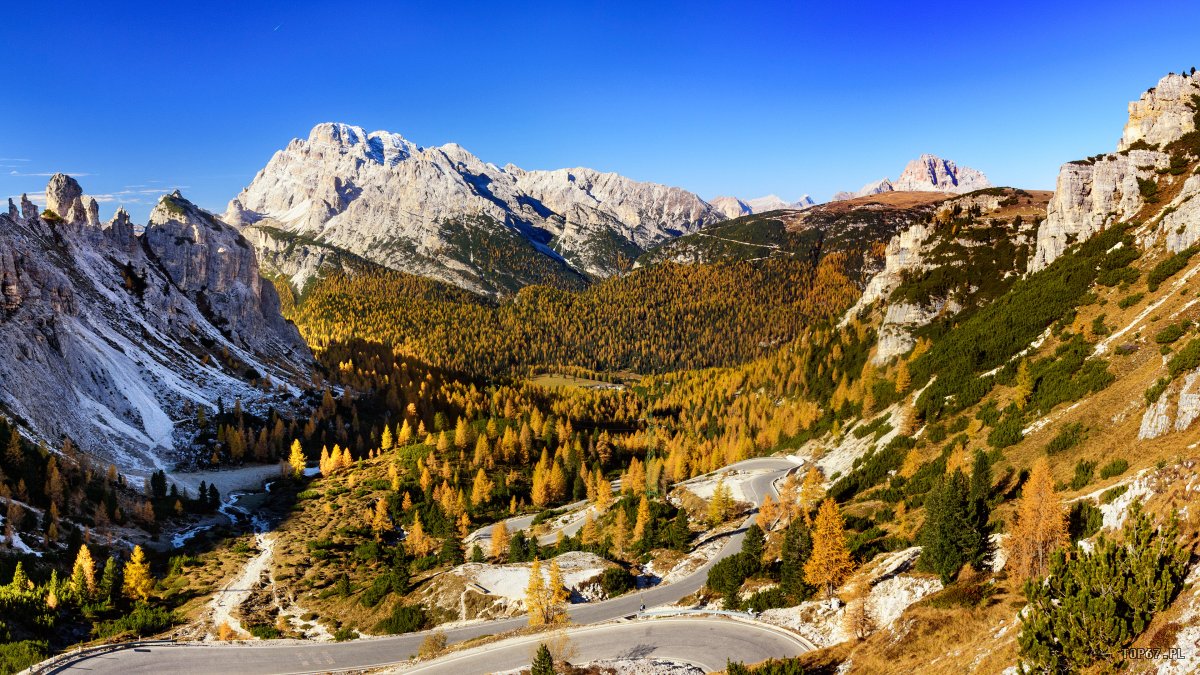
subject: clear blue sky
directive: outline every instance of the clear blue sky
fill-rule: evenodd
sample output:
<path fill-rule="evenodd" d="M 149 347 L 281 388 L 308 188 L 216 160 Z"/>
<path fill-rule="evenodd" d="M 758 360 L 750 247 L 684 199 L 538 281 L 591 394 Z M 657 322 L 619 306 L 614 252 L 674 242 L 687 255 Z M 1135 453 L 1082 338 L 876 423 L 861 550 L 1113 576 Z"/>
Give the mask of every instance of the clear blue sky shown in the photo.
<path fill-rule="evenodd" d="M 160 188 L 179 187 L 198 204 L 220 211 L 280 147 L 324 120 L 398 132 L 422 146 L 456 141 L 485 160 L 531 168 L 586 166 L 691 189 L 707 198 L 724 194 L 752 197 L 774 192 L 790 200 L 808 192 L 821 199 L 886 175 L 895 177 L 907 160 L 930 151 L 983 170 L 998 184 L 1051 189 L 1060 163 L 1115 148 L 1128 103 L 1168 72 L 1200 65 L 1200 2 L 1154 2 L 973 3 L 835 2 L 611 2 L 428 2 L 366 3 L 257 2 L 83 3 L 10 3 L 4 13 L 8 41 L 2 59 L 6 99 L 0 111 L 0 195 L 43 191 L 47 172 L 75 172 L 88 193 L 113 195 L 102 207 L 103 219 L 122 201 L 141 223 Z"/>

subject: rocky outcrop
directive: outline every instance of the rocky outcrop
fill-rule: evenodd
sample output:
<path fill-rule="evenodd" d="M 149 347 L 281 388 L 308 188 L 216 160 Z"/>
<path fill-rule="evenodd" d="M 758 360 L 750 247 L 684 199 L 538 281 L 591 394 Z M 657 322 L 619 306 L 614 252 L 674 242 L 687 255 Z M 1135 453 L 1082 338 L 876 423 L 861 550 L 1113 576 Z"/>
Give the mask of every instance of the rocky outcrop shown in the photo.
<path fill-rule="evenodd" d="M 885 251 L 883 269 L 871 277 L 857 303 L 846 313 L 846 317 L 852 317 L 871 305 L 886 300 L 902 283 L 906 274 L 920 269 L 924 261 L 923 248 L 932 231 L 928 224 L 916 224 L 902 231 L 890 240 Z M 940 306 L 930 310 L 910 304 L 899 304 L 886 307 L 884 319 L 879 329 L 877 348 L 872 360 L 877 364 L 883 364 L 896 355 L 905 353 L 911 349 L 914 343 L 911 333 L 912 328 L 927 323 L 941 310 Z"/>
<path fill-rule="evenodd" d="M 539 172 L 486 163 L 455 143 L 426 149 L 390 132 L 372 132 L 344 124 L 319 124 L 306 139 L 295 139 L 279 152 L 230 205 L 224 217 L 233 224 L 271 227 L 358 255 L 386 266 L 447 281 L 475 291 L 494 293 L 507 290 L 491 278 L 496 262 L 478 256 L 484 250 L 503 250 L 513 269 L 562 267 L 594 277 L 607 276 L 654 244 L 723 220 L 725 215 L 689 191 L 582 168 Z M 512 284 L 532 283 L 538 280 L 517 278 Z"/>
<path fill-rule="evenodd" d="M 831 200 L 836 201 L 895 191 L 939 192 L 956 193 L 960 194 L 991 187 L 989 180 L 981 171 L 968 167 L 960 167 L 955 162 L 941 158 L 931 154 L 923 154 L 918 158 L 909 162 L 895 182 L 886 177 L 866 185 L 854 192 L 838 192 Z"/>
<path fill-rule="evenodd" d="M 1165 207 L 1154 231 L 1155 236 L 1159 233 L 1163 235 L 1167 249 L 1172 252 L 1178 252 L 1190 247 L 1200 241 L 1200 175 L 1192 175 L 1185 182 L 1179 195 Z"/>
<path fill-rule="evenodd" d="M 1200 370 L 1194 370 L 1170 385 L 1160 396 L 1158 400 L 1149 405 L 1143 416 L 1139 430 L 1138 440 L 1153 439 L 1172 431 L 1186 431 L 1200 415 Z"/>
<path fill-rule="evenodd" d="M 1200 73 L 1195 72 L 1189 75 L 1171 73 L 1160 80 L 1157 85 L 1144 93 L 1138 100 L 1130 103 L 1128 120 L 1118 147 L 1118 151 L 1124 151 L 1140 143 L 1161 147 L 1196 129 L 1197 102 L 1193 97 L 1200 96 Z"/>
<path fill-rule="evenodd" d="M 1046 219 L 1038 231 L 1036 251 L 1029 264 L 1029 272 L 1035 272 L 1047 266 L 1061 255 L 1070 244 L 1085 240 L 1109 225 L 1127 220 L 1137 214 L 1145 204 L 1138 181 L 1154 178 L 1157 170 L 1169 165 L 1169 157 L 1163 152 L 1145 150 L 1135 150 L 1066 164 L 1060 170 L 1054 195 L 1048 207 Z"/>
<path fill-rule="evenodd" d="M 61 173 L 55 173 L 47 184 L 45 194 L 46 210 L 70 223 L 82 222 L 86 218 L 82 198 L 83 194 L 81 186 L 74 178 Z"/>
<path fill-rule="evenodd" d="M 197 404 L 215 408 L 219 397 L 229 402 L 239 398 L 247 410 L 285 409 L 298 389 L 288 382 L 306 382 L 310 376 L 311 356 L 295 329 L 278 315 L 278 301 L 269 285 L 259 285 L 253 251 L 232 228 L 219 223 L 177 196 L 160 202 L 146 242 L 136 235 L 127 213 L 119 210 L 105 228 L 87 227 L 91 203 L 73 179 L 60 175 L 52 179 L 47 202 L 82 214 L 82 220 L 42 219 L 33 208 L 0 216 L 0 405 L 32 435 L 56 446 L 65 435 L 83 449 L 133 471 L 172 466 L 177 443 L 185 440 L 176 430 L 176 421 L 190 419 Z M 265 376 L 291 393 L 262 386 Z M 176 208 L 181 210 L 168 216 L 158 211 Z M 197 235 L 195 228 L 213 228 Z"/>
<path fill-rule="evenodd" d="M 1049 206 L 1047 216 L 1038 233 L 1036 251 L 1029 264 L 1029 271 L 1035 272 L 1047 266 L 1063 253 L 1070 244 L 1084 240 L 1111 224 L 1132 219 L 1146 205 L 1139 182 L 1158 180 L 1159 172 L 1170 165 L 1171 157 L 1164 151 L 1168 145 L 1197 128 L 1195 123 L 1200 101 L 1200 74 L 1184 75 L 1169 74 L 1129 106 L 1129 116 L 1116 154 L 1103 155 L 1066 164 L 1060 169 L 1054 197 Z M 1200 235 L 1194 216 L 1197 206 L 1189 201 L 1200 186 L 1190 179 L 1172 205 L 1177 211 L 1161 218 L 1157 232 L 1165 233 L 1169 248 L 1179 250 L 1195 242 Z"/>

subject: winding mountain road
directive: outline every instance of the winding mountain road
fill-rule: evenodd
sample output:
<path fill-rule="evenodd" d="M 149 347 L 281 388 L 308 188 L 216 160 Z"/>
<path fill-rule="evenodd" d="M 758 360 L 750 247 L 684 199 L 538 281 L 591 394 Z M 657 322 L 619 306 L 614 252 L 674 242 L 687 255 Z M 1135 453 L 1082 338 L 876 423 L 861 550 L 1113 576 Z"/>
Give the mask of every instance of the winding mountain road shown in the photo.
<path fill-rule="evenodd" d="M 134 675 L 138 673 L 231 673 L 262 674 L 326 672 L 397 664 L 415 655 L 429 631 L 338 643 L 286 641 L 250 641 L 238 644 L 180 643 L 146 646 L 72 658 L 36 672 Z M 798 640 L 785 650 L 778 638 L 766 638 L 769 627 L 732 621 L 710 620 L 702 627 L 688 628 L 696 619 L 652 620 L 618 624 L 594 634 L 605 637 L 587 650 L 590 658 L 618 658 L 635 635 L 641 635 L 654 656 L 678 653 L 703 654 L 706 645 L 718 645 L 722 657 L 717 667 L 724 667 L 724 659 L 759 661 L 769 644 L 775 657 L 805 651 Z M 643 603 L 648 608 L 672 603 L 699 590 L 705 583 L 708 569 L 719 560 L 740 551 L 744 528 L 727 535 L 727 542 L 713 559 L 678 581 L 601 602 L 573 605 L 567 610 L 574 625 L 596 624 L 637 614 Z M 766 470 L 743 484 L 744 495 L 758 504 L 768 493 L 778 497 L 772 483 L 798 465 L 786 458 L 758 458 L 740 462 L 722 470 Z M 526 616 L 482 622 L 442 630 L 450 644 L 515 630 L 528 624 Z M 420 672 L 486 672 L 503 668 L 489 660 L 482 671 L 459 665 L 456 670 L 425 670 L 444 661 L 440 659 L 420 666 Z M 505 647 L 507 658 L 516 658 L 516 653 Z M 638 633 L 634 627 L 641 627 L 648 632 Z"/>

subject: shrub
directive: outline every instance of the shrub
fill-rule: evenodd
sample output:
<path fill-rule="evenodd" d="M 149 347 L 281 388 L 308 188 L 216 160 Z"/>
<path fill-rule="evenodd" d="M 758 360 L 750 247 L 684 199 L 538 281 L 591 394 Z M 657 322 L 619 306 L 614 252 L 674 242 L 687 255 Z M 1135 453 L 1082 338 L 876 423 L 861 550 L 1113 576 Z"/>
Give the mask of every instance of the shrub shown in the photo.
<path fill-rule="evenodd" d="M 1166 327 L 1157 333 L 1154 338 L 1157 343 L 1162 344 L 1172 344 L 1182 337 L 1186 331 L 1186 327 L 1181 323 L 1174 323 Z"/>
<path fill-rule="evenodd" d="M 1100 503 L 1105 505 L 1110 504 L 1126 492 L 1128 489 L 1128 485 L 1118 485 L 1107 490 L 1102 493 L 1099 499 Z"/>
<path fill-rule="evenodd" d="M 768 609 L 787 607 L 789 603 L 786 595 L 781 587 L 777 586 L 771 588 L 759 591 L 750 596 L 745 605 L 756 613 L 760 613 Z"/>
<path fill-rule="evenodd" d="M 1073 490 L 1078 490 L 1084 487 L 1092 481 L 1096 462 L 1083 460 L 1079 460 L 1075 466 L 1073 478 L 1069 484 L 1069 488 Z"/>
<path fill-rule="evenodd" d="M 176 618 L 173 612 L 162 608 L 154 607 L 144 603 L 139 603 L 126 615 L 120 618 L 96 624 L 93 628 L 93 636 L 101 638 L 106 638 L 121 635 L 130 634 L 138 636 L 146 636 L 161 632 L 175 623 Z"/>
<path fill-rule="evenodd" d="M 1080 672 L 1102 659 L 1112 658 L 1144 631 L 1156 614 L 1167 608 L 1182 588 L 1189 565 L 1190 550 L 1179 543 L 1179 525 L 1173 518 L 1160 528 L 1136 505 L 1123 530 L 1121 543 L 1102 537 L 1089 552 L 1075 547 L 1055 551 L 1047 579 L 1030 579 L 1024 587 L 1029 607 L 1020 614 L 1021 629 L 1018 640 L 1022 666 L 1031 666 L 1041 672 Z"/>
<path fill-rule="evenodd" d="M 1065 425 L 1053 439 L 1046 445 L 1046 452 L 1051 455 L 1063 452 L 1077 445 L 1084 437 L 1084 428 L 1082 423 L 1075 422 Z"/>
<path fill-rule="evenodd" d="M 357 639 L 358 633 L 353 629 L 347 627 L 343 627 L 336 630 L 333 635 L 334 640 L 339 642 Z"/>
<path fill-rule="evenodd" d="M 425 628 L 429 619 L 428 614 L 424 607 L 419 605 L 407 605 L 398 603 L 393 609 L 391 614 L 376 625 L 376 632 L 386 634 L 397 634 L 415 632 Z"/>
<path fill-rule="evenodd" d="M 1160 262 L 1152 268 L 1147 277 L 1148 288 L 1152 292 L 1157 290 L 1161 283 L 1183 269 L 1192 257 L 1200 250 L 1200 246 L 1195 245 L 1174 254 L 1169 258 Z"/>
<path fill-rule="evenodd" d="M 1107 479 L 1122 474 L 1127 470 L 1129 465 L 1127 461 L 1122 458 L 1118 458 L 1111 461 L 1103 466 L 1100 471 L 1100 478 Z"/>
<path fill-rule="evenodd" d="M 1117 304 L 1119 308 L 1126 309 L 1136 304 L 1142 300 L 1145 295 L 1143 292 L 1133 293 L 1120 299 Z"/>
<path fill-rule="evenodd" d="M 274 626 L 262 624 L 248 626 L 247 630 L 254 637 L 265 640 L 270 639 L 278 639 L 282 637 L 281 631 Z"/>
<path fill-rule="evenodd" d="M 950 585 L 929 598 L 929 605 L 938 609 L 969 608 L 976 608 L 997 592 L 994 586 L 971 582 L 963 580 Z"/>
<path fill-rule="evenodd" d="M 727 662 L 726 675 L 804 675 L 804 669 L 798 659 L 769 659 L 754 666 L 747 666 L 739 662 Z"/>
<path fill-rule="evenodd" d="M 611 567 L 604 570 L 600 577 L 600 585 L 607 597 L 615 597 L 623 594 L 633 589 L 635 584 L 635 580 L 632 574 L 622 567 Z"/>
<path fill-rule="evenodd" d="M 46 658 L 49 653 L 47 642 L 41 641 L 31 641 L 27 640 L 0 644 L 0 673 L 16 673 L 22 671 Z"/>
<path fill-rule="evenodd" d="M 1073 504 L 1068 514 L 1068 532 L 1072 542 L 1090 537 L 1100 530 L 1103 523 L 1103 516 L 1099 509 L 1087 501 L 1080 501 Z"/>

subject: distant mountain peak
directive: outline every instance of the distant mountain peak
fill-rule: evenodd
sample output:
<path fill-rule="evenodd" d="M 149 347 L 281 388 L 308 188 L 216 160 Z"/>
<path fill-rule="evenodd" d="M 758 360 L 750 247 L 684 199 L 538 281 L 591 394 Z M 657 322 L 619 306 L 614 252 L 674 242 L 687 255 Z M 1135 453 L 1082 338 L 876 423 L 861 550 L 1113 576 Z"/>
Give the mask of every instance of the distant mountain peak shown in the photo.
<path fill-rule="evenodd" d="M 867 184 L 855 192 L 839 192 L 832 197 L 834 201 L 866 196 L 894 191 L 914 192 L 936 192 L 965 193 L 992 186 L 984 173 L 972 168 L 958 165 L 953 161 L 926 152 L 908 163 L 895 181 L 887 177 Z"/>

